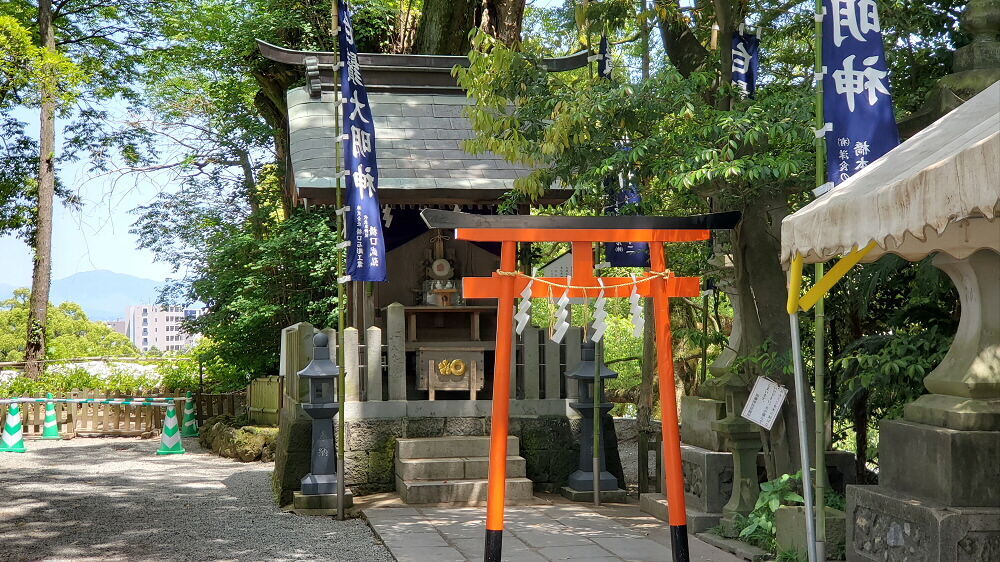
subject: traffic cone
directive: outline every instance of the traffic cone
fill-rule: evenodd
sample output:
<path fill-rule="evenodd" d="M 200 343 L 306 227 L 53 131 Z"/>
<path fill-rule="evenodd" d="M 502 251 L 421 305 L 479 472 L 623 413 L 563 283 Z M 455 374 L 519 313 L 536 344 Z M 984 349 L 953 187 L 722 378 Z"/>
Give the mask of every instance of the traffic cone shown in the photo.
<path fill-rule="evenodd" d="M 184 415 L 182 423 L 181 434 L 184 437 L 197 437 L 199 433 L 196 419 L 195 406 L 191 392 L 189 391 L 186 395 L 186 399 L 184 407 Z"/>
<path fill-rule="evenodd" d="M 24 453 L 26 450 L 23 439 L 23 434 L 22 423 L 19 404 L 15 402 L 8 405 L 8 411 L 0 441 L 0 452 L 11 452 Z"/>
<path fill-rule="evenodd" d="M 47 401 L 45 407 L 45 414 L 43 431 L 41 439 L 60 439 L 57 419 L 55 407 L 55 403 L 51 401 Z M 47 398 L 52 400 L 53 396 L 51 393 L 47 393 Z"/>
<path fill-rule="evenodd" d="M 166 408 L 166 412 L 161 437 L 161 446 L 155 453 L 159 455 L 172 454 L 181 454 L 186 452 L 182 445 L 180 431 L 177 420 L 174 403 L 170 403 Z"/>

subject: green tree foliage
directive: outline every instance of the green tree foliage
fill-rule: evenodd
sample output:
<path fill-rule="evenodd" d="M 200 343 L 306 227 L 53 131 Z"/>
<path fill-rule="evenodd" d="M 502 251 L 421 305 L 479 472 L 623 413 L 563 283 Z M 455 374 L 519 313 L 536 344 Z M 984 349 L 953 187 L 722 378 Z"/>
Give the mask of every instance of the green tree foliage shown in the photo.
<path fill-rule="evenodd" d="M 26 124 L 13 116 L 11 111 L 19 107 L 36 107 L 40 101 L 41 84 L 49 83 L 59 95 L 58 103 L 63 107 L 73 102 L 87 77 L 82 69 L 60 53 L 51 53 L 36 45 L 30 31 L 17 19 L 9 15 L 0 15 L 0 139 L 0 202 L 0 234 L 7 232 L 29 235 L 32 220 L 38 162 L 37 143 L 25 130 Z"/>
<path fill-rule="evenodd" d="M 59 359 L 83 357 L 134 356 L 139 352 L 125 336 L 114 331 L 104 323 L 90 321 L 78 304 L 65 302 L 57 306 L 49 306 L 49 333 L 46 359 Z M 28 290 L 18 289 L 11 298 L 0 301 L 0 361 L 19 361 L 23 359 L 24 349 L 24 334 L 27 329 L 28 305 Z"/>
<path fill-rule="evenodd" d="M 164 194 L 151 204 L 141 208 L 133 231 L 139 236 L 140 247 L 149 249 L 175 266 L 184 276 L 169 285 L 162 298 L 170 302 L 205 302 L 208 313 L 187 322 L 186 329 L 205 335 L 214 342 L 212 356 L 250 376 L 274 374 L 278 363 L 278 335 L 281 329 L 296 322 L 307 321 L 319 326 L 334 326 L 336 322 L 335 246 L 338 240 L 332 212 L 322 209 L 309 212 L 297 208 L 286 221 L 276 213 L 265 210 L 278 208 L 280 184 L 271 166 L 263 172 L 262 189 L 270 198 L 260 217 L 261 233 L 257 233 L 249 226 L 251 210 L 244 199 L 232 195 L 211 182 L 189 183 L 176 194 Z"/>
<path fill-rule="evenodd" d="M 481 33 L 472 36 L 471 67 L 454 71 L 476 102 L 468 112 L 478 136 L 465 144 L 470 151 L 494 151 L 510 160 L 539 168 L 514 186 L 528 200 L 558 185 L 573 187 L 570 206 L 601 212 L 604 177 L 632 173 L 643 195 L 642 211 L 653 214 L 681 214 L 740 209 L 744 220 L 738 229 L 717 239 L 717 262 L 732 260 L 732 272 L 710 271 L 703 262 L 698 273 L 718 276 L 739 298 L 733 305 L 742 336 L 737 365 L 744 381 L 766 373 L 794 386 L 786 365 L 790 340 L 785 311 L 785 276 L 777 259 L 781 218 L 810 200 L 815 181 L 812 70 L 812 2 L 715 2 L 686 7 L 677 2 L 659 0 L 651 12 L 637 12 L 635 1 L 615 0 L 597 3 L 570 3 L 541 15 L 528 13 L 534 29 L 564 37 L 560 40 L 531 39 L 516 51 Z M 906 91 L 897 96 L 900 114 L 917 108 L 924 92 L 947 69 L 947 52 L 960 38 L 954 33 L 957 6 L 949 1 L 921 5 L 895 3 L 881 10 L 895 88 Z M 742 99 L 730 85 L 731 52 L 726 47 L 731 33 L 742 23 L 765 28 L 761 81 L 755 100 Z M 595 78 L 592 69 L 553 74 L 540 67 L 540 57 L 596 44 L 601 31 L 624 44 L 615 52 L 614 81 Z M 767 467 L 772 477 L 795 470 L 796 429 L 790 419 L 781 419 L 767 437 L 776 463 Z M 654 18 L 663 47 L 648 79 L 637 83 L 635 31 Z M 699 331 L 694 320 L 679 325 L 688 332 Z M 907 290 L 897 285 L 884 290 L 904 294 Z M 751 360 L 766 351 L 769 361 Z M 626 139 L 630 150 L 618 149 Z"/>

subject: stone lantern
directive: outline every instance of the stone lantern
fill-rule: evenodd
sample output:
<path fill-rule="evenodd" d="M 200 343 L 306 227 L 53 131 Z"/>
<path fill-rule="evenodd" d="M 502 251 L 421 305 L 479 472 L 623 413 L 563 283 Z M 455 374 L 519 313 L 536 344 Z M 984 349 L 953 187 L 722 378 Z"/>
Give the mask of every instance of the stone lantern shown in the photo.
<path fill-rule="evenodd" d="M 339 411 L 341 405 L 337 402 L 336 383 L 339 373 L 339 366 L 331 358 L 328 335 L 319 332 L 313 338 L 313 359 L 304 369 L 298 372 L 299 382 L 307 390 L 308 402 L 301 404 L 302 409 L 312 420 L 311 472 L 301 479 L 301 492 L 294 495 L 294 508 L 305 511 L 336 509 L 337 480 L 336 439 L 334 432 L 333 419 Z M 347 506 L 352 505 L 352 494 L 346 490 L 344 499 Z"/>
<path fill-rule="evenodd" d="M 609 368 L 597 357 L 595 342 L 589 341 L 583 343 L 581 349 L 581 359 L 577 368 L 566 374 L 566 378 L 578 381 L 579 397 L 568 404 L 583 417 L 580 435 L 580 453 L 578 469 L 568 477 L 568 486 L 562 489 L 562 495 L 574 501 L 589 501 L 593 499 L 594 485 L 593 452 L 594 440 L 594 418 L 596 414 L 602 417 L 610 412 L 614 404 L 604 401 L 603 386 L 599 387 L 595 384 L 598 365 L 600 369 L 599 376 L 602 381 L 615 378 L 619 375 Z M 625 502 L 625 491 L 618 488 L 618 479 L 607 470 L 606 440 L 602 432 L 599 444 L 599 481 L 601 501 L 618 502 Z M 594 392 L 602 393 L 598 398 L 599 405 L 595 412 Z"/>

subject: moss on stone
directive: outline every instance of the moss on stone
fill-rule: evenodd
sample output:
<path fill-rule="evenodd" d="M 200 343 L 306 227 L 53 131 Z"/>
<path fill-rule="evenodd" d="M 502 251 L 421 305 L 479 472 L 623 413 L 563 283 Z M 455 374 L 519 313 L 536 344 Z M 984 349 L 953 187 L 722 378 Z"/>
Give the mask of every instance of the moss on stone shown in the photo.
<path fill-rule="evenodd" d="M 206 421 L 199 436 L 199 441 L 203 447 L 225 457 L 237 459 L 244 462 L 273 459 L 274 445 L 278 435 L 277 428 L 265 428 L 250 426 L 241 426 L 238 419 L 231 416 L 216 416 Z"/>

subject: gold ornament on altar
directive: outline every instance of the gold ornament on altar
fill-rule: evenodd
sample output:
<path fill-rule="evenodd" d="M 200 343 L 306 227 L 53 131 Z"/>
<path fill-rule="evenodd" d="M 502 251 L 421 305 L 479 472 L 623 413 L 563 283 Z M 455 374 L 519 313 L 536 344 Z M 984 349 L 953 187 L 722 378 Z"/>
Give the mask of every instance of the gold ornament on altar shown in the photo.
<path fill-rule="evenodd" d="M 445 376 L 452 375 L 460 377 L 464 375 L 466 372 L 467 367 L 465 362 L 460 359 L 449 360 L 445 359 L 438 363 L 437 368 L 440 375 Z"/>

